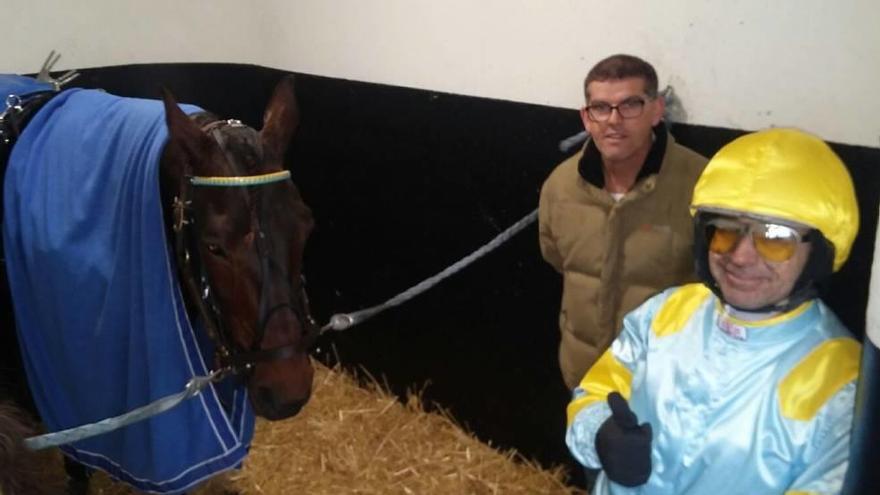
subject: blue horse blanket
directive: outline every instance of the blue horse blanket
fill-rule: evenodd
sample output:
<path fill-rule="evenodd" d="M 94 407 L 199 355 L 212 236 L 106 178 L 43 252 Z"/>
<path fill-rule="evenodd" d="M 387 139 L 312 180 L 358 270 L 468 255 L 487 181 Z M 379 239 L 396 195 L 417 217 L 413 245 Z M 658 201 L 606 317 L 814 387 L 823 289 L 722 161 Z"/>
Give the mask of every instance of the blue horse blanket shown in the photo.
<path fill-rule="evenodd" d="M 182 390 L 192 376 L 207 374 L 212 364 L 212 346 L 187 317 L 163 220 L 159 184 L 159 159 L 168 136 L 162 102 L 112 96 L 101 91 L 73 89 L 60 93 L 36 114 L 12 150 L 4 183 L 3 240 L 18 332 L 29 383 L 40 413 L 50 432 L 110 418 Z M 244 386 L 230 378 L 162 414 L 109 433 L 61 447 L 66 454 L 140 490 L 159 493 L 178 493 L 217 473 L 241 465 L 253 436 L 254 418 Z M 187 114 L 201 110 L 195 106 L 183 106 Z"/>

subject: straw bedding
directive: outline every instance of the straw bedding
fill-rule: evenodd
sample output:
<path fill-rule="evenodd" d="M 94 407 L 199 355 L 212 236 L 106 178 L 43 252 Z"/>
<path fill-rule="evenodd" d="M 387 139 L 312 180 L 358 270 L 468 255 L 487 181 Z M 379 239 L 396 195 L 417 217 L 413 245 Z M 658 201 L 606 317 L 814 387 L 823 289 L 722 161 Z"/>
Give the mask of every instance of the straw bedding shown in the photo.
<path fill-rule="evenodd" d="M 258 421 L 253 446 L 242 470 L 229 472 L 192 491 L 200 495 L 229 494 L 341 494 L 562 494 L 585 493 L 567 485 L 563 469 L 544 470 L 513 451 L 499 451 L 483 443 L 464 431 L 445 413 L 425 412 L 416 394 L 411 394 L 405 404 L 371 380 L 361 386 L 351 374 L 316 364 L 315 386 L 312 399 L 298 416 L 279 422 Z M 93 476 L 90 493 L 106 495 L 129 494 L 130 490 L 100 474 Z M 58 454 L 54 454 L 47 468 L 47 480 L 60 477 L 61 465 Z"/>

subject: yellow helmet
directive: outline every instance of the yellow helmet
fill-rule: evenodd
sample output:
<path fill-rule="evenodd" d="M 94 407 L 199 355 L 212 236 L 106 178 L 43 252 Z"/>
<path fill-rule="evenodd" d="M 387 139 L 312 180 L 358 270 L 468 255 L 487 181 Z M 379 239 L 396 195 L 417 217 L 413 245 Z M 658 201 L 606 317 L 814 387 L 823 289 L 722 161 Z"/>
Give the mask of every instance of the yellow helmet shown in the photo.
<path fill-rule="evenodd" d="M 827 144 L 817 137 L 797 129 L 775 128 L 744 135 L 721 148 L 711 159 L 695 186 L 691 207 L 692 215 L 702 211 L 729 211 L 793 221 L 817 229 L 833 247 L 833 271 L 837 271 L 847 259 L 859 226 L 859 213 L 852 180 L 843 162 Z"/>

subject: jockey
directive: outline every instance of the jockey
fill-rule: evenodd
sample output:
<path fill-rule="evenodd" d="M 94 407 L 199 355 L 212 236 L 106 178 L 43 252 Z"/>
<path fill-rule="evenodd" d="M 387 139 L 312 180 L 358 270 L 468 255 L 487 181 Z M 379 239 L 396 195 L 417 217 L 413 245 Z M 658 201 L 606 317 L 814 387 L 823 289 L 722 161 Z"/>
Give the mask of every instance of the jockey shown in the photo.
<path fill-rule="evenodd" d="M 845 263 L 858 229 L 858 209 L 852 181 L 843 163 L 827 144 L 810 134 L 794 129 L 771 129 L 742 136 L 722 148 L 710 161 L 696 185 L 690 209 L 694 215 L 696 267 L 703 283 L 671 288 L 647 301 L 625 318 L 621 334 L 581 381 L 568 408 L 566 441 L 573 455 L 587 467 L 603 469 L 592 494 L 831 494 L 840 492 L 846 470 L 860 350 L 860 345 L 825 304 L 817 298 L 816 286 Z"/>

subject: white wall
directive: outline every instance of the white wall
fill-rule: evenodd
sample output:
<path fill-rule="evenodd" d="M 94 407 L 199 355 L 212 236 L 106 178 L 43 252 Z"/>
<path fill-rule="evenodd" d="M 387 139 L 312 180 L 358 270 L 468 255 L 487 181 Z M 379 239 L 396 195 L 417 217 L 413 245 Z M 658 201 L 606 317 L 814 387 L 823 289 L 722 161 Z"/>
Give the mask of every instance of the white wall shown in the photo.
<path fill-rule="evenodd" d="M 299 72 L 572 108 L 582 105 L 581 80 L 591 65 L 608 54 L 625 51 L 643 56 L 657 67 L 662 84 L 671 83 L 684 103 L 689 123 L 745 129 L 795 124 L 833 141 L 880 147 L 880 98 L 876 89 L 880 76 L 880 1 L 876 0 L 327 0 L 79 0 L 1 0 L 7 48 L 0 61 L 2 72 L 36 72 L 51 48 L 63 52 L 57 69 L 154 62 L 222 62 L 251 63 Z"/>
<path fill-rule="evenodd" d="M 875 244 L 869 289 L 868 303 L 866 313 L 866 323 L 865 330 L 867 338 L 872 342 L 874 346 L 880 348 L 880 230 L 879 228 L 875 238 Z"/>

